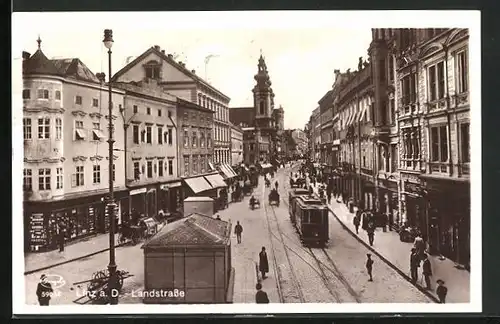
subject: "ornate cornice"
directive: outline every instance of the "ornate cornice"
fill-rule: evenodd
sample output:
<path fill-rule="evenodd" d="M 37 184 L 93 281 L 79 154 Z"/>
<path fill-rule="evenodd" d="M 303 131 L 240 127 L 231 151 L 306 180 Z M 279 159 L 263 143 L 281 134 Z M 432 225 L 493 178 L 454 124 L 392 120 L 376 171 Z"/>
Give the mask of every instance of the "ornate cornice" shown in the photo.
<path fill-rule="evenodd" d="M 137 161 L 142 160 L 142 157 L 132 157 L 132 159 L 131 157 L 132 161 Z"/>
<path fill-rule="evenodd" d="M 147 160 L 152 160 L 156 158 L 155 156 L 149 156 L 144 158 Z"/>
<path fill-rule="evenodd" d="M 118 156 L 114 155 L 113 156 L 113 160 L 117 160 L 118 158 Z M 106 159 L 109 160 L 109 156 L 107 156 Z"/>
<path fill-rule="evenodd" d="M 79 155 L 80 156 L 77 156 L 73 157 L 73 161 L 75 162 L 82 161 L 82 162 L 87 160 L 87 157 Z"/>
<path fill-rule="evenodd" d="M 91 112 L 93 113 L 89 113 L 89 115 L 91 118 L 95 118 L 99 119 L 103 117 L 103 114 L 96 112 Z"/>
<path fill-rule="evenodd" d="M 94 155 L 96 156 L 91 156 L 90 159 L 92 161 L 96 161 L 94 160 L 100 161 L 105 157 L 98 155 Z"/>
<path fill-rule="evenodd" d="M 154 158 L 161 160 L 161 159 L 165 159 L 165 156 L 157 156 Z"/>
<path fill-rule="evenodd" d="M 26 106 L 22 108 L 24 112 L 33 113 L 43 112 L 52 113 L 64 113 L 65 109 L 61 108 L 57 108 L 41 107 L 26 107 Z"/>
<path fill-rule="evenodd" d="M 79 116 L 83 117 L 87 115 L 87 113 L 81 110 L 78 110 L 70 112 L 75 116 Z"/>
<path fill-rule="evenodd" d="M 66 159 L 63 157 L 59 158 L 40 158 L 36 159 L 24 158 L 24 162 L 27 163 L 53 163 L 64 162 Z"/>

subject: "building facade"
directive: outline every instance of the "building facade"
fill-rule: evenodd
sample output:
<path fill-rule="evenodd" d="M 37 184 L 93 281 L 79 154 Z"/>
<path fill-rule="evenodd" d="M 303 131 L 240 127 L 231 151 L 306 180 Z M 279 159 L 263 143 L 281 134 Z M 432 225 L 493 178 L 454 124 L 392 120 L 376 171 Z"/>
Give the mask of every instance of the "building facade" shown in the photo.
<path fill-rule="evenodd" d="M 372 66 L 360 58 L 357 71 L 352 72 L 348 70 L 344 73 L 337 72 L 335 86 L 336 90 L 336 95 L 334 99 L 334 106 L 339 115 L 340 143 L 339 159 L 341 163 L 342 177 L 339 184 L 342 192 L 353 198 L 360 208 L 370 209 L 375 207 L 374 171 L 375 167 L 374 154 L 376 142 L 373 136 L 373 105 Z"/>
<path fill-rule="evenodd" d="M 320 156 L 320 162 L 327 165 L 332 165 L 332 157 L 333 131 L 333 105 L 332 90 L 329 90 L 318 102 L 319 108 L 321 127 L 320 125 L 321 130 L 320 135 L 321 139 Z"/>
<path fill-rule="evenodd" d="M 186 178 L 195 176 L 199 176 L 208 173 L 212 172 L 216 169 L 212 165 L 214 150 L 212 135 L 213 131 L 212 132 L 214 114 L 212 110 L 202 107 L 197 104 L 178 98 L 177 100 L 179 139 L 177 144 L 179 148 L 179 156 L 181 160 L 179 171 L 181 176 Z"/>
<path fill-rule="evenodd" d="M 397 118 L 400 142 L 399 167 L 401 177 L 400 188 L 400 196 L 403 221 L 420 228 L 428 242 L 431 253 L 441 254 L 466 267 L 470 264 L 470 109 L 468 58 L 468 29 L 419 29 L 377 30 L 377 36 L 391 39 L 394 60 L 396 67 L 396 82 Z"/>
<path fill-rule="evenodd" d="M 231 124 L 231 166 L 235 167 L 240 166 L 244 161 L 243 138 L 243 130 L 238 126 Z"/>
<path fill-rule="evenodd" d="M 341 168 L 338 168 L 337 182 L 342 190 L 362 208 L 373 209 L 387 215 L 391 227 L 411 226 L 421 231 L 431 254 L 440 254 L 468 268 L 470 261 L 470 105 L 468 59 L 468 30 L 464 29 L 372 29 L 372 41 L 368 50 L 369 62 L 365 62 L 360 58 L 357 71 L 336 72 L 336 80 L 333 87 L 334 129 L 339 130 Z"/>
<path fill-rule="evenodd" d="M 318 106 L 312 113 L 310 118 L 310 122 L 309 133 L 310 133 L 309 140 L 309 146 L 311 154 L 310 159 L 318 163 L 321 161 L 321 150 L 320 152 L 321 144 L 321 127 L 320 110 Z"/>
<path fill-rule="evenodd" d="M 307 151 L 308 144 L 307 139 L 306 133 L 304 130 L 300 129 L 295 129 L 291 131 L 291 136 L 295 142 L 297 146 L 297 151 L 298 155 L 304 155 Z"/>
<path fill-rule="evenodd" d="M 161 87 L 147 77 L 139 82 L 124 83 L 118 82 L 113 83 L 114 87 L 125 91 L 124 108 L 122 113 L 125 133 L 124 145 L 126 154 L 125 168 L 126 172 L 126 184 L 130 191 L 130 208 L 127 213 L 134 222 L 141 217 L 152 217 L 157 215 L 160 210 L 166 213 L 177 213 L 181 205 L 181 184 L 178 171 L 178 162 L 176 121 L 177 117 L 176 100 L 174 96 L 164 93 Z"/>
<path fill-rule="evenodd" d="M 118 204 L 118 216 L 127 206 L 128 192 L 125 187 L 124 156 L 123 151 L 116 151 L 112 157 L 114 161 L 114 171 L 109 173 L 108 130 L 108 88 L 79 59 L 49 60 L 41 50 L 41 40 L 39 39 L 38 50 L 32 55 L 23 51 L 23 115 L 24 161 L 23 171 L 25 246 L 25 251 L 41 251 L 57 247 L 57 225 L 62 221 L 67 227 L 66 241 L 74 240 L 99 233 L 104 233 L 108 230 L 110 221 L 105 207 L 109 188 L 108 175 L 112 173 L 114 180 L 115 198 Z M 123 121 L 120 114 L 123 104 L 124 93 L 114 89 L 112 93 L 113 109 L 114 135 L 116 147 L 123 147 Z"/>
<path fill-rule="evenodd" d="M 225 95 L 197 75 L 195 70 L 190 70 L 186 68 L 185 63 L 175 61 L 172 54 L 166 54 L 159 46 L 155 45 L 131 62 L 117 73 L 112 79 L 116 81 L 128 83 L 132 81 L 139 81 L 147 76 L 158 84 L 164 91 L 184 100 L 189 101 L 202 107 L 209 109 L 214 112 L 213 143 L 214 148 L 213 163 L 217 164 L 224 163 L 230 163 L 231 158 L 230 153 L 230 143 L 229 106 L 230 98 Z"/>

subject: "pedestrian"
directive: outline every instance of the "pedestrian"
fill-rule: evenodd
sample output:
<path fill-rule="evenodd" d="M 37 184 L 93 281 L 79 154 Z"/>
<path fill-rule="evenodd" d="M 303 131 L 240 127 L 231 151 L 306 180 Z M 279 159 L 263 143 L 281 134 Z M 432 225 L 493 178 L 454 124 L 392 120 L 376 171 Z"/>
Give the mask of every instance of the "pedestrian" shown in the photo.
<path fill-rule="evenodd" d="M 414 241 L 414 246 L 416 250 L 418 255 L 423 258 L 423 257 L 425 253 L 425 243 L 420 233 L 420 231 L 418 231 Z"/>
<path fill-rule="evenodd" d="M 417 252 L 415 248 L 413 248 L 411 249 L 410 260 L 410 272 L 411 278 L 414 283 L 416 283 L 418 279 L 418 268 L 420 265 L 420 260 Z"/>
<path fill-rule="evenodd" d="M 360 218 L 361 212 L 358 210 L 356 214 L 353 219 L 353 223 L 356 231 L 356 234 L 359 234 Z"/>
<path fill-rule="evenodd" d="M 63 252 L 64 250 L 65 239 L 66 233 L 66 226 L 62 219 L 58 224 L 58 238 L 59 252 Z"/>
<path fill-rule="evenodd" d="M 237 223 L 235 227 L 235 233 L 237 237 L 237 243 L 240 244 L 241 242 L 241 236 L 243 229 L 239 221 L 237 221 Z"/>
<path fill-rule="evenodd" d="M 366 229 L 368 237 L 370 246 L 373 246 L 374 240 L 374 226 L 373 221 L 370 221 L 368 224 L 367 231 Z"/>
<path fill-rule="evenodd" d="M 266 273 L 269 272 L 269 268 L 267 254 L 264 246 L 262 249 L 260 253 L 259 254 L 259 269 L 262 275 L 262 279 L 266 279 Z"/>
<path fill-rule="evenodd" d="M 432 275 L 432 270 L 430 261 L 427 254 L 424 254 L 423 257 L 423 264 L 422 266 L 423 270 L 423 274 L 425 281 L 427 290 L 431 290 L 431 285 L 430 278 Z"/>
<path fill-rule="evenodd" d="M 332 192 L 329 190 L 327 190 L 327 196 L 328 204 L 332 203 L 331 202 Z"/>
<path fill-rule="evenodd" d="M 440 303 L 444 304 L 446 299 L 448 289 L 447 288 L 444 284 L 446 283 L 443 280 L 439 279 L 437 281 L 438 286 L 436 290 L 436 294 L 438 295 L 439 301 Z"/>
<path fill-rule="evenodd" d="M 45 274 L 42 274 L 40 278 L 40 282 L 38 283 L 36 293 L 39 303 L 40 306 L 49 306 L 49 301 L 50 301 L 53 290 L 51 284 L 48 282 Z"/>
<path fill-rule="evenodd" d="M 269 299 L 267 293 L 262 290 L 262 285 L 260 282 L 256 284 L 256 287 L 257 291 L 255 296 L 256 302 L 257 303 L 269 303 Z"/>
<path fill-rule="evenodd" d="M 372 274 L 373 265 L 374 261 L 371 259 L 371 255 L 369 252 L 367 255 L 366 267 L 369 277 L 369 281 L 373 281 Z"/>

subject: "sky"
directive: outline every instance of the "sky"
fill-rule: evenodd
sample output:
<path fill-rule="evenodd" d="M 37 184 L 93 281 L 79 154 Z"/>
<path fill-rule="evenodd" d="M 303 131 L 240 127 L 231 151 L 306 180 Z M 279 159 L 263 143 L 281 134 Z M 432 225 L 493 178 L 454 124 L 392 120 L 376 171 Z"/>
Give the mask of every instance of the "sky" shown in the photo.
<path fill-rule="evenodd" d="M 409 22 L 400 15 L 388 26 L 384 15 L 364 14 L 356 12 L 310 11 L 264 12 L 116 12 L 14 13 L 12 25 L 13 37 L 13 59 L 19 61 L 23 50 L 33 54 L 37 48 L 36 40 L 40 34 L 42 50 L 48 58 L 70 58 L 77 57 L 95 73 L 108 70 L 106 50 L 102 43 L 104 29 L 112 29 L 114 40 L 112 62 L 113 74 L 126 65 L 127 61 L 139 56 L 151 46 L 158 45 L 168 53 L 177 54 L 177 60 L 185 62 L 187 68 L 196 70 L 198 75 L 207 80 L 215 87 L 231 98 L 230 107 L 253 106 L 252 88 L 255 84 L 254 76 L 257 71 L 257 63 L 260 53 L 265 57 L 275 95 L 275 107 L 283 106 L 285 113 L 285 128 L 303 128 L 311 113 L 318 105 L 318 101 L 331 87 L 334 81 L 334 70 L 356 69 L 359 57 L 367 58 L 367 50 L 371 40 L 371 28 L 376 27 L 394 27 Z M 205 65 L 205 58 L 212 55 L 211 59 Z"/>

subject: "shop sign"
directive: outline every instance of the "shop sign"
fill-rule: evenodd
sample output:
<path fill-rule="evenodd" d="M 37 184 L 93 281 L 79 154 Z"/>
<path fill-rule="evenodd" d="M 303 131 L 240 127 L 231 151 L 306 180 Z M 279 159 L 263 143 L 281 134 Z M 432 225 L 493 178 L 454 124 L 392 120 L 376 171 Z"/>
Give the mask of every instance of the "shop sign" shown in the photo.
<path fill-rule="evenodd" d="M 130 196 L 146 193 L 147 192 L 147 188 L 141 188 L 139 189 L 131 190 L 130 192 Z"/>
<path fill-rule="evenodd" d="M 172 182 L 174 183 L 169 183 L 160 185 L 160 189 L 163 190 L 170 190 L 168 189 L 173 188 L 180 187 L 181 186 L 181 182 Z"/>
<path fill-rule="evenodd" d="M 398 189 L 398 187 L 397 182 L 390 181 L 386 180 L 379 180 L 379 185 L 383 188 L 390 190 L 397 191 Z"/>
<path fill-rule="evenodd" d="M 420 190 L 421 192 L 420 186 L 412 183 L 406 182 L 405 181 L 404 189 L 405 187 L 405 192 L 415 194 L 420 195 Z"/>

